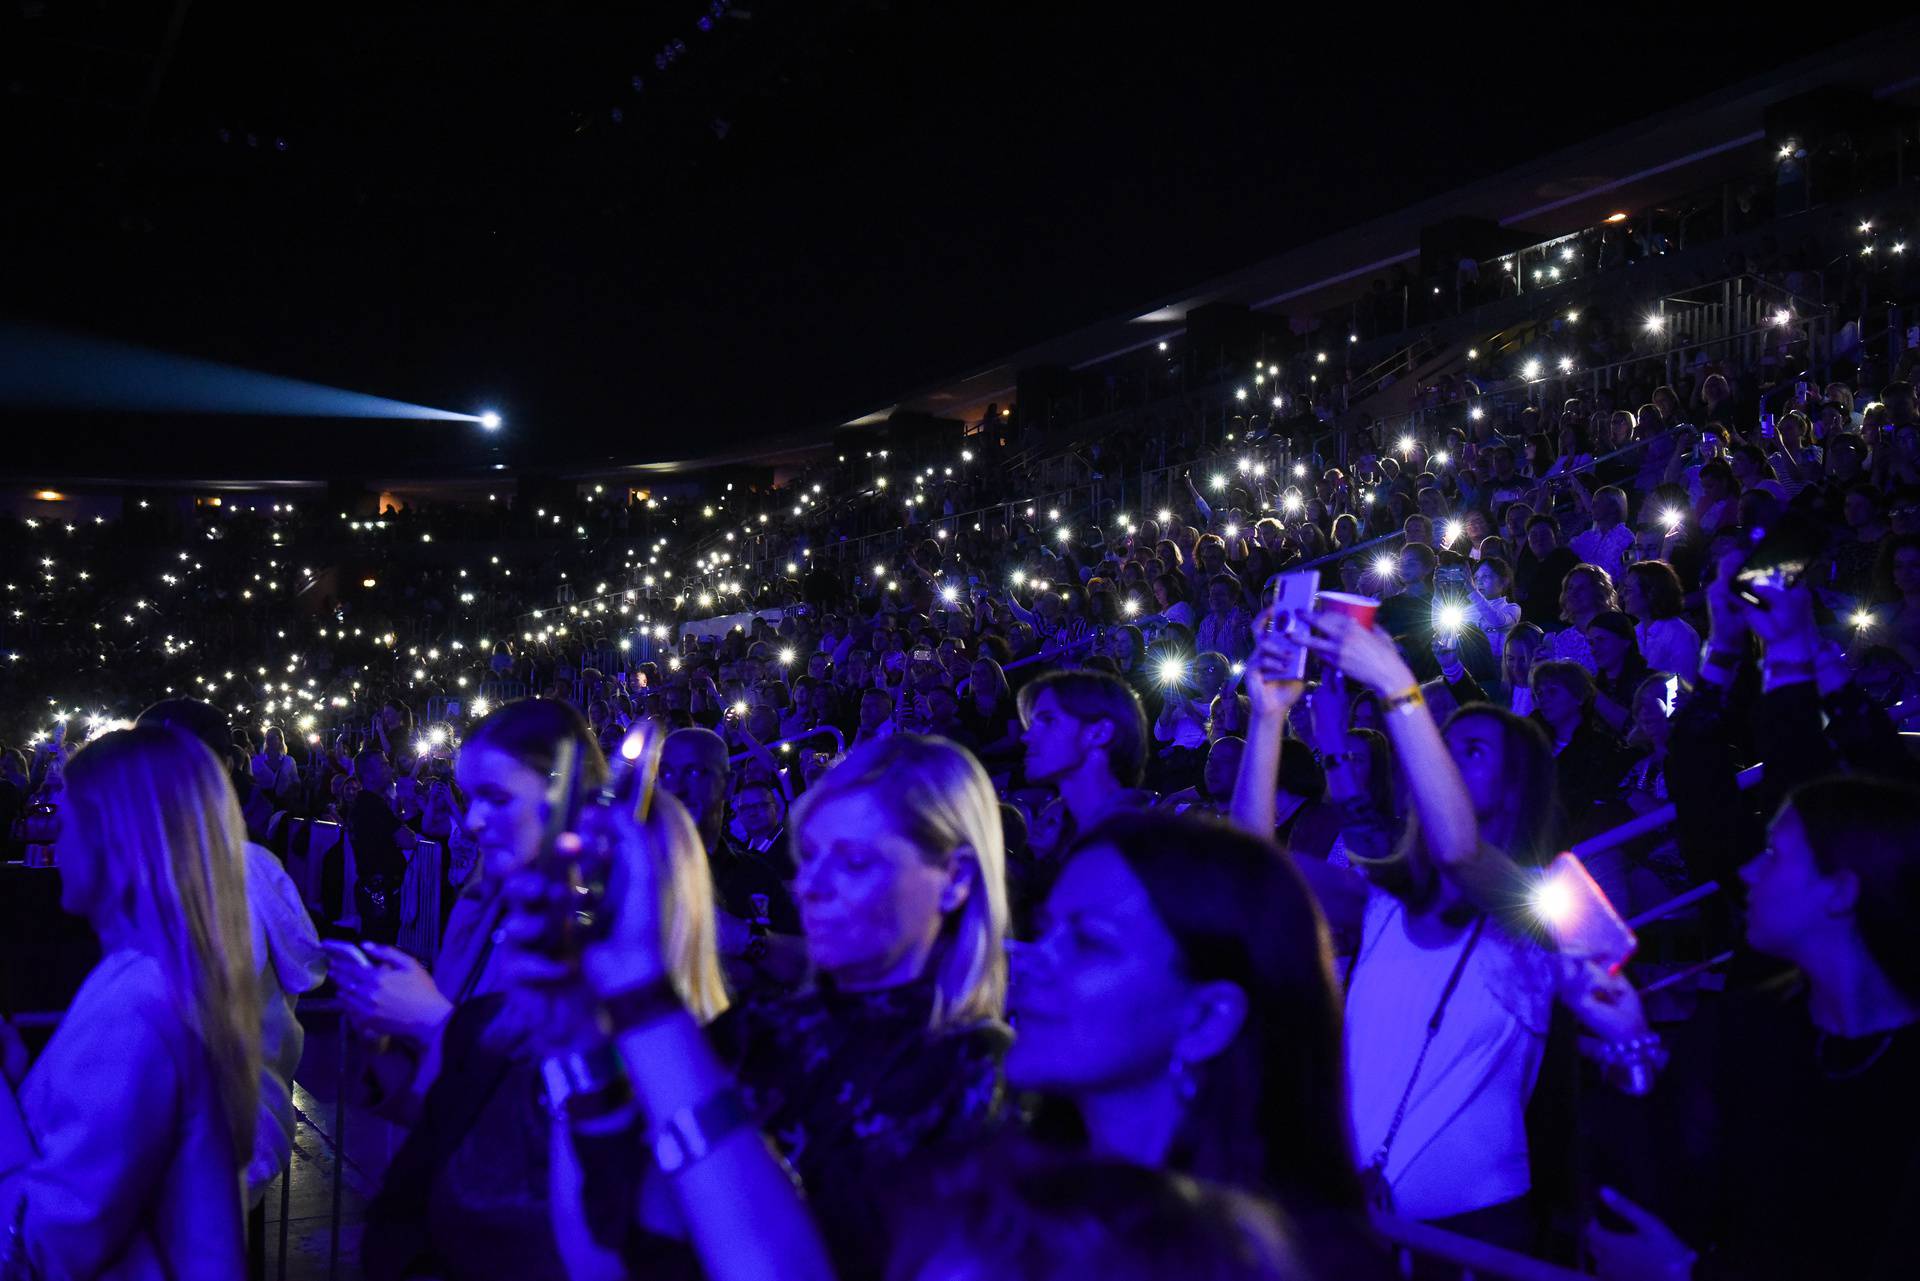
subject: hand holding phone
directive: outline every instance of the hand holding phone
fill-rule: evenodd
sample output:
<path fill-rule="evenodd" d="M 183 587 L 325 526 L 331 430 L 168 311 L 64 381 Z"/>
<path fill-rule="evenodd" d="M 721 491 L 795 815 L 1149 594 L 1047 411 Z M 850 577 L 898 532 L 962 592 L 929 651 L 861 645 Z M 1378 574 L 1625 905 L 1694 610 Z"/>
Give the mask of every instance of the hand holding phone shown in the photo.
<path fill-rule="evenodd" d="M 1274 575 L 1264 589 L 1263 631 L 1255 658 L 1259 665 L 1259 674 L 1267 680 L 1304 680 L 1308 651 L 1293 639 L 1291 630 L 1294 619 L 1303 619 L 1313 611 L 1319 587 L 1319 574 L 1316 569 Z"/>
<path fill-rule="evenodd" d="M 1533 893 L 1532 906 L 1537 920 L 1558 951 L 1565 957 L 1595 961 L 1617 975 L 1637 949 L 1637 938 L 1575 854 L 1563 851 L 1549 865 Z"/>

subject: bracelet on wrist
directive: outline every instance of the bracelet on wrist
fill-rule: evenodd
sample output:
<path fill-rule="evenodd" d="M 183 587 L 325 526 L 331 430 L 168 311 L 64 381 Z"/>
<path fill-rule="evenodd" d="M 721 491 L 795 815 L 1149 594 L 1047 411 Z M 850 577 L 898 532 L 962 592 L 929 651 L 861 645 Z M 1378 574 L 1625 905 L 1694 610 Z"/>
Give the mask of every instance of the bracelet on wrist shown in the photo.
<path fill-rule="evenodd" d="M 685 1006 L 670 978 L 664 974 L 650 981 L 619 989 L 602 996 L 599 1009 L 600 1024 L 609 1036 L 617 1036 L 649 1027 L 675 1014 L 684 1012 Z"/>
<path fill-rule="evenodd" d="M 1669 1056 L 1661 1037 L 1656 1033 L 1619 1041 L 1602 1042 L 1596 1049 L 1595 1056 L 1601 1066 L 1603 1078 L 1614 1087 L 1631 1096 L 1642 1096 L 1650 1092 L 1658 1073 L 1666 1066 Z"/>
<path fill-rule="evenodd" d="M 1410 715 L 1417 710 L 1425 706 L 1424 691 L 1417 681 L 1384 699 L 1385 710 L 1391 713 L 1396 712 Z"/>
<path fill-rule="evenodd" d="M 611 1115 L 630 1103 L 632 1098 L 624 1062 L 612 1045 L 603 1042 L 591 1050 L 554 1055 L 544 1060 L 541 1069 L 546 1106 L 552 1118 L 569 1123 L 590 1123 Z"/>
<path fill-rule="evenodd" d="M 663 1174 L 674 1175 L 703 1159 L 734 1133 L 753 1124 L 754 1119 L 739 1091 L 734 1088 L 726 1088 L 691 1106 L 677 1110 L 655 1127 L 651 1137 L 651 1146 L 656 1164 Z"/>

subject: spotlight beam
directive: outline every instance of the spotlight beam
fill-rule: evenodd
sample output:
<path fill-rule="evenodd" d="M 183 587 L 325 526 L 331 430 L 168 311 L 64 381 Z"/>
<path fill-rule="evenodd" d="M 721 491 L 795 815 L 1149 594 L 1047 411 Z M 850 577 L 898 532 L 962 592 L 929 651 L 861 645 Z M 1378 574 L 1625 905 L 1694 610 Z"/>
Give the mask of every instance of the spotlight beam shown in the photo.
<path fill-rule="evenodd" d="M 116 341 L 0 323 L 0 406 L 22 408 L 377 419 L 470 422 L 494 429 L 500 418 L 490 411 L 474 414 L 435 408 L 235 367 L 217 362 L 141 348 Z"/>

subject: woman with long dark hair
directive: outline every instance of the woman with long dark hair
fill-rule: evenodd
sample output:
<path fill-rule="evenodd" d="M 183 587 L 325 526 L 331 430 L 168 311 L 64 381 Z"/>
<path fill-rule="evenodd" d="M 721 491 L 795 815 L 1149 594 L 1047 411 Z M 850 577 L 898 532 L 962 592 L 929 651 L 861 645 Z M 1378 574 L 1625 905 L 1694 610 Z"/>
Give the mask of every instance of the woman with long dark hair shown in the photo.
<path fill-rule="evenodd" d="M 136 1279 L 242 1277 L 243 1178 L 252 1152 L 261 1066 L 261 1020 L 245 889 L 245 828 L 223 767 L 206 746 L 181 731 L 150 725 L 109 732 L 80 750 L 66 767 L 65 811 L 57 847 L 63 909 L 90 922 L 104 950 L 39 1059 L 19 1080 L 25 1050 L 0 1021 L 9 1089 L 0 1090 L 0 1276 Z"/>
<path fill-rule="evenodd" d="M 1140 814 L 1099 824 L 1076 845 L 1046 901 L 1038 943 L 1020 950 L 1012 1007 L 1020 1034 L 1008 1060 L 1009 1082 L 1069 1103 L 1095 1152 L 1194 1175 L 1277 1198 L 1294 1216 L 1318 1220 L 1352 1215 L 1355 1235 L 1362 1202 L 1346 1128 L 1338 998 L 1325 925 L 1307 884 L 1274 846 L 1211 822 L 1167 815 Z"/>

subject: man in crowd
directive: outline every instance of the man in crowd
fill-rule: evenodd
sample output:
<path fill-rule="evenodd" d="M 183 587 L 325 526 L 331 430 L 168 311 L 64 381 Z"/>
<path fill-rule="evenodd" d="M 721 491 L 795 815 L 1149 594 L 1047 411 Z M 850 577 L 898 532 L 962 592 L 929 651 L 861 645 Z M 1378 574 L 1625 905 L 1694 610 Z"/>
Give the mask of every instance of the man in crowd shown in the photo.
<path fill-rule="evenodd" d="M 731 774 L 726 742 L 715 732 L 697 726 L 671 732 L 663 745 L 658 785 L 685 805 L 705 846 L 714 883 L 720 949 L 731 986 L 737 991 L 773 984 L 790 985 L 802 978 L 806 966 L 797 910 L 777 865 L 764 855 L 737 845 L 726 833 L 726 804 Z"/>
<path fill-rule="evenodd" d="M 357 912 L 362 933 L 376 942 L 395 944 L 400 926 L 400 899 L 409 855 L 419 839 L 397 815 L 392 801 L 393 775 L 384 753 L 368 747 L 355 760 L 354 773 L 361 786 L 346 819 L 354 863 L 354 903 L 345 906 L 348 912 Z"/>
<path fill-rule="evenodd" d="M 1137 698 L 1120 678 L 1098 671 L 1055 671 L 1040 678 L 1022 689 L 1019 700 L 1025 723 L 1026 781 L 1055 787 L 1075 831 L 1085 831 L 1128 803 L 1128 792 L 1140 784 L 1146 757 L 1147 723 Z"/>

